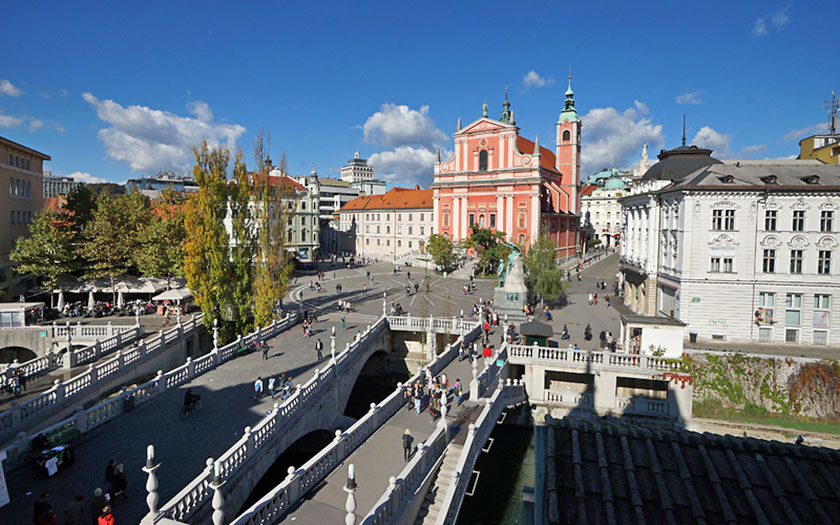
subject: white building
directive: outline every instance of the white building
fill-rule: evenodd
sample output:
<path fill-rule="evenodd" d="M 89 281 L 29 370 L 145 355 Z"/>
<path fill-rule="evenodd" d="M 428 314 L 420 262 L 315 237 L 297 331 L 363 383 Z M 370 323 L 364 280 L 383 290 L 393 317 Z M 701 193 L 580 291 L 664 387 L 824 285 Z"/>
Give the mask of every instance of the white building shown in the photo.
<path fill-rule="evenodd" d="M 639 182 L 632 184 L 622 202 L 623 224 L 620 262 L 625 303 L 638 314 L 671 316 L 687 324 L 687 333 L 701 340 L 832 345 L 840 345 L 840 310 L 833 302 L 840 300 L 837 258 L 840 185 L 840 167 L 826 165 L 814 160 L 720 161 L 711 157 L 712 151 L 685 145 L 659 154 L 660 162 L 651 167 Z"/>
<path fill-rule="evenodd" d="M 343 234 L 341 250 L 361 256 L 395 261 L 413 254 L 419 254 L 424 251 L 428 237 L 433 233 L 433 190 L 422 190 L 417 187 L 413 190 L 394 188 L 383 195 L 361 196 L 344 206 L 340 211 L 340 228 Z"/>
<path fill-rule="evenodd" d="M 71 177 L 53 176 L 48 172 L 44 174 L 43 182 L 43 192 L 44 198 L 55 198 L 61 195 L 69 195 L 78 189 L 83 184 Z"/>
<path fill-rule="evenodd" d="M 354 158 L 349 160 L 347 165 L 341 168 L 340 176 L 342 181 L 346 181 L 354 188 L 358 190 L 358 194 L 373 195 L 381 195 L 385 193 L 385 182 L 374 179 L 374 169 L 367 164 L 367 159 L 361 159 L 359 152 L 356 152 Z"/>
<path fill-rule="evenodd" d="M 590 176 L 581 191 L 581 208 L 582 228 L 588 232 L 589 239 L 598 239 L 602 242 L 598 246 L 615 247 L 620 237 L 621 211 L 620 199 L 624 196 L 625 186 L 630 179 L 629 174 L 623 173 L 615 169 L 609 169 Z"/>

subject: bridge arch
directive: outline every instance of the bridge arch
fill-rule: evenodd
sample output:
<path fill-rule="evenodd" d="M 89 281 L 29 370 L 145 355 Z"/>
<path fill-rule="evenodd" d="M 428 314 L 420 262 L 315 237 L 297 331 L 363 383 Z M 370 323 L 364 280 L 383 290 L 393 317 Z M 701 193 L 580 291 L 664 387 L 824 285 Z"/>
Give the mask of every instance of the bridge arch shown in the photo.
<path fill-rule="evenodd" d="M 7 346 L 0 349 L 0 363 L 12 363 L 16 358 L 20 364 L 33 359 L 39 356 L 35 352 L 27 348 L 20 346 Z"/>

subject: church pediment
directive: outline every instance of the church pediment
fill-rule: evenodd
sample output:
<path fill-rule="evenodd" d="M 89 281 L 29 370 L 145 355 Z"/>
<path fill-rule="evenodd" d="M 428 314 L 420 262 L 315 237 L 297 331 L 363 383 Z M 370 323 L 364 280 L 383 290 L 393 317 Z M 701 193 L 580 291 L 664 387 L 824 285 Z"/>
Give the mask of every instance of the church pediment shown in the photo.
<path fill-rule="evenodd" d="M 480 132 L 487 132 L 509 128 L 513 127 L 487 117 L 483 117 L 468 125 L 461 130 L 455 133 L 456 136 Z"/>

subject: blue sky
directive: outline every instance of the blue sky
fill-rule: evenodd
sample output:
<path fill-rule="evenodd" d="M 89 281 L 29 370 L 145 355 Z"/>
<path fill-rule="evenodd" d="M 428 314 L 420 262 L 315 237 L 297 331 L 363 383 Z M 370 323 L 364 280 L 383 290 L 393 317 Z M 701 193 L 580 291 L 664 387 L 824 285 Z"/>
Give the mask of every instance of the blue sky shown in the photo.
<path fill-rule="evenodd" d="M 571 66 L 578 110 L 584 121 L 584 175 L 611 166 L 625 167 L 638 160 L 642 144 L 649 143 L 652 159 L 661 148 L 679 145 L 683 113 L 687 113 L 687 140 L 713 148 L 719 158 L 786 157 L 798 153 L 798 139 L 827 127 L 823 103 L 840 84 L 836 19 L 825 5 L 763 2 L 664 2 L 638 7 L 634 3 L 516 2 L 39 2 L 6 0 L 4 12 L 12 14 L 0 33 L 0 65 L 0 135 L 53 156 L 49 167 L 57 174 L 117 182 L 163 169 L 184 172 L 191 168 L 191 147 L 203 139 L 240 148 L 251 165 L 253 138 L 262 127 L 270 132 L 272 159 L 285 150 L 292 174 L 306 174 L 314 165 L 322 176 L 334 176 L 358 148 L 390 185 L 429 184 L 435 147 L 450 151 L 457 117 L 466 124 L 479 117 L 483 100 L 498 119 L 506 81 L 521 134 L 551 144 Z"/>

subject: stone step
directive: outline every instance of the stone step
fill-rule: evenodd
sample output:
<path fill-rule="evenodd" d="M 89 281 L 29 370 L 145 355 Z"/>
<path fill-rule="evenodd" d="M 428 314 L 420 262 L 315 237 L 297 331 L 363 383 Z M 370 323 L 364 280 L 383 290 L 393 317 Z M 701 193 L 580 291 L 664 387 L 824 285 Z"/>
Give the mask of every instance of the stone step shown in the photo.
<path fill-rule="evenodd" d="M 430 510 L 426 517 L 425 518 L 424 522 L 428 524 L 433 523 L 436 521 L 439 514 L 439 511 L 435 510 L 435 511 Z"/>

